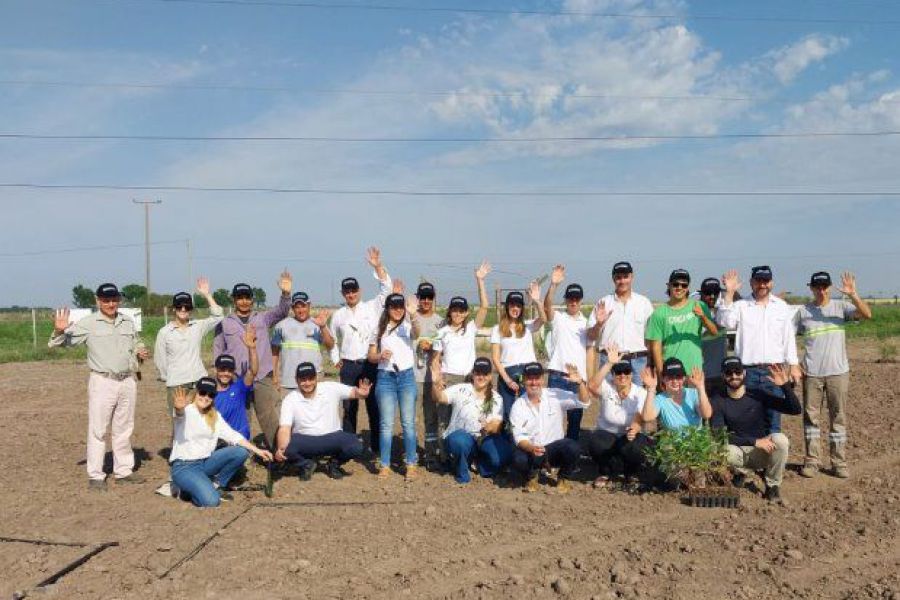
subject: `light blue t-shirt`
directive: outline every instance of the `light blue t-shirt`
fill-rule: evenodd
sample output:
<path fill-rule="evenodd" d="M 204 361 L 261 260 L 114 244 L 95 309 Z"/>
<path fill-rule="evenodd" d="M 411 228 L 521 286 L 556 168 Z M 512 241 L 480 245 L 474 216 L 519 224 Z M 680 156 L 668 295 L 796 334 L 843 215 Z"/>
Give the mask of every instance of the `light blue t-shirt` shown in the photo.
<path fill-rule="evenodd" d="M 693 388 L 684 388 L 682 403 L 678 406 L 667 394 L 660 394 L 656 396 L 656 403 L 659 410 L 659 418 L 664 429 L 678 429 L 689 426 L 698 427 L 703 423 L 698 411 L 699 397 L 697 390 Z"/>

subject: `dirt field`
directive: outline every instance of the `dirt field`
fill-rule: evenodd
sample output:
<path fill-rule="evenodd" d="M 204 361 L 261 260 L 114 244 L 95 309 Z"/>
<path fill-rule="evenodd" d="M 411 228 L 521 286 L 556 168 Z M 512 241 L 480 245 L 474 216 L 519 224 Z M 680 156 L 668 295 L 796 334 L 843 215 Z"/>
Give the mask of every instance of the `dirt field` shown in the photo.
<path fill-rule="evenodd" d="M 167 479 L 167 463 L 160 453 L 168 443 L 168 421 L 163 415 L 163 388 L 149 376 L 141 383 L 134 445 L 150 483 L 88 493 L 83 462 L 86 425 L 86 368 L 81 361 L 0 365 L 5 450 L 0 461 L 1 537 L 80 544 L 84 547 L 0 541 L 0 599 L 21 591 L 29 597 L 66 598 L 454 598 L 561 597 L 584 598 L 900 598 L 900 421 L 900 364 L 876 364 L 874 348 L 855 343 L 851 395 L 850 454 L 852 477 L 848 482 L 825 475 L 805 481 L 791 470 L 783 485 L 786 507 L 771 507 L 747 490 L 739 510 L 690 508 L 681 504 L 677 495 L 595 492 L 588 484 L 595 474 L 591 463 L 583 462 L 580 481 L 568 496 L 557 496 L 551 487 L 535 496 L 479 479 L 462 488 L 449 477 L 430 474 L 409 485 L 398 475 L 383 484 L 357 463 L 350 478 L 334 482 L 319 472 L 306 484 L 290 476 L 279 481 L 272 501 L 257 492 L 237 493 L 235 501 L 213 510 L 196 510 L 190 504 L 154 495 L 153 488 Z M 117 542 L 52 584 L 38 589 L 37 584 L 104 542 Z M 799 416 L 784 419 L 792 444 L 791 463 L 795 465 L 803 449 Z M 182 562 L 199 544 L 218 531 L 219 535 L 192 557 Z M 266 471 L 251 467 L 250 482 L 262 483 Z M 593 426 L 595 406 L 584 421 Z"/>

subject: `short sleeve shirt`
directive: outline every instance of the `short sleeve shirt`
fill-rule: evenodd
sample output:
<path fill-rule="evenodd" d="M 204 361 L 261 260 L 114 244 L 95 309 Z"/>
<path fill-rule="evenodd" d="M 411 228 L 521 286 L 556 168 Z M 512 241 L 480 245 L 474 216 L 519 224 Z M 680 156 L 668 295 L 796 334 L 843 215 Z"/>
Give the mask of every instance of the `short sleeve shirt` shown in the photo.
<path fill-rule="evenodd" d="M 852 303 L 844 300 L 830 300 L 824 307 L 809 303 L 799 308 L 797 315 L 798 329 L 805 345 L 805 353 L 802 363 L 804 371 L 810 376 L 819 377 L 843 374 L 849 372 L 849 363 L 846 351 L 845 323 L 856 315 L 856 308 Z"/>
<path fill-rule="evenodd" d="M 280 426 L 290 426 L 293 434 L 320 436 L 342 430 L 342 425 L 340 409 L 343 400 L 349 398 L 354 388 L 335 382 L 318 382 L 313 398 L 307 398 L 298 390 L 289 393 L 282 401 L 279 423 Z"/>
<path fill-rule="evenodd" d="M 625 398 L 621 398 L 615 388 L 604 379 L 601 383 L 600 398 L 600 408 L 596 425 L 596 429 L 603 430 L 618 435 L 624 434 L 627 427 L 633 422 L 635 415 L 642 410 L 647 393 L 643 387 L 632 384 L 628 394 Z"/>
<path fill-rule="evenodd" d="M 452 386 L 446 389 L 445 393 L 452 407 L 452 411 L 448 426 L 443 435 L 444 438 L 458 430 L 462 430 L 476 437 L 480 437 L 482 426 L 489 421 L 502 421 L 502 398 L 496 390 L 492 390 L 492 396 L 490 402 L 478 397 L 472 385 L 465 383 Z"/>
<path fill-rule="evenodd" d="M 441 369 L 443 374 L 464 375 L 469 374 L 477 357 L 476 344 L 477 327 L 473 320 L 468 321 L 464 330 L 452 330 L 448 324 L 438 329 L 435 350 L 441 352 Z"/>
<path fill-rule="evenodd" d="M 556 311 L 551 322 L 552 340 L 553 348 L 548 365 L 549 369 L 565 373 L 567 363 L 576 365 L 582 378 L 587 378 L 586 359 L 586 354 L 588 342 L 587 337 L 587 320 L 580 312 L 573 317 L 564 311 Z"/>
<path fill-rule="evenodd" d="M 380 341 L 380 350 L 390 350 L 393 356 L 388 360 L 383 360 L 378 363 L 378 370 L 392 370 L 405 371 L 414 367 L 415 359 L 413 347 L 413 341 L 411 337 L 412 327 L 409 321 L 404 321 L 396 327 L 389 324 Z M 373 332 L 370 344 L 377 344 L 378 329 Z"/>
<path fill-rule="evenodd" d="M 615 342 L 621 352 L 637 352 L 646 351 L 645 340 L 645 330 L 647 322 L 653 311 L 653 306 L 649 299 L 640 294 L 632 292 L 631 297 L 623 304 L 613 293 L 605 296 L 598 302 L 605 306 L 608 316 L 601 329 L 597 344 L 601 348 Z M 596 325 L 596 317 L 592 310 L 588 320 L 588 329 Z"/>
<path fill-rule="evenodd" d="M 271 345 L 280 349 L 279 365 L 280 373 L 275 374 L 279 379 L 283 388 L 293 389 L 297 387 L 295 375 L 297 365 L 303 362 L 311 362 L 319 373 L 322 369 L 322 357 L 320 345 L 322 340 L 321 329 L 310 318 L 302 322 L 291 316 L 279 322 L 274 328 L 271 340 Z"/>
<path fill-rule="evenodd" d="M 505 367 L 524 364 L 536 361 L 534 349 L 533 333 L 535 329 L 534 325 L 535 320 L 526 321 L 522 337 L 516 337 L 514 331 L 511 331 L 512 335 L 504 338 L 501 334 L 499 324 L 494 326 L 491 333 L 490 344 L 500 344 L 500 363 Z"/>
<path fill-rule="evenodd" d="M 224 390 L 217 392 L 214 402 L 216 409 L 228 425 L 247 439 L 250 439 L 250 427 L 247 415 L 247 396 L 253 390 L 253 386 L 247 386 L 242 378 L 236 377 L 232 384 Z"/>
<path fill-rule="evenodd" d="M 696 300 L 688 300 L 685 306 L 676 309 L 666 305 L 661 305 L 655 309 L 649 320 L 645 335 L 648 340 L 662 341 L 663 360 L 674 357 L 680 359 L 689 374 L 694 367 L 703 367 L 703 359 L 701 341 L 702 321 L 693 311 L 694 305 L 699 305 L 708 319 L 712 319 L 708 307 L 703 303 Z"/>
<path fill-rule="evenodd" d="M 658 394 L 655 399 L 656 404 L 659 410 L 659 418 L 664 429 L 678 429 L 690 426 L 699 426 L 703 423 L 698 411 L 699 403 L 699 396 L 696 389 L 685 387 L 683 393 L 682 403 L 678 405 L 667 394 Z"/>

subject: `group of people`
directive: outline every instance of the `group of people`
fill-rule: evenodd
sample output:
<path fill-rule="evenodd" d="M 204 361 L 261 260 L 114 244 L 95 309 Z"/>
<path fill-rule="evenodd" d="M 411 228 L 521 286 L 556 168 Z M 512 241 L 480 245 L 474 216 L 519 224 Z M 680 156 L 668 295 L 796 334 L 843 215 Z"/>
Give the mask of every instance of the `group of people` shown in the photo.
<path fill-rule="evenodd" d="M 209 305 L 209 317 L 192 320 L 193 295 L 182 291 L 173 297 L 174 319 L 158 332 L 153 358 L 166 390 L 166 410 L 172 419 L 171 482 L 164 488 L 201 506 L 215 506 L 229 497 L 228 486 L 249 456 L 296 466 L 301 480 L 308 480 L 321 462 L 330 478 L 344 478 L 346 461 L 370 459 L 378 478 L 391 478 L 395 412 L 400 414 L 403 477 L 416 480 L 420 464 L 449 471 L 460 485 L 470 481 L 473 471 L 488 479 L 508 468 L 520 474 L 526 491 L 538 490 L 541 472 L 557 468 L 556 489 L 565 493 L 580 461 L 583 411 L 594 401 L 600 404 L 595 428 L 585 434 L 585 446 L 599 471 L 593 486 L 603 489 L 614 479 L 632 480 L 649 468 L 643 450 L 654 441 L 648 430 L 708 426 L 728 431 L 728 458 L 738 481 L 754 470 L 765 471 L 765 497 L 777 503 L 790 442 L 781 430 L 780 414 L 803 414 L 806 457 L 800 474 L 811 478 L 821 469 L 820 426 L 824 403 L 828 406 L 831 463 L 835 477 L 849 477 L 846 459 L 848 371 L 844 325 L 849 319 L 871 318 L 871 310 L 857 293 L 854 275 L 843 273 L 839 290 L 847 299 L 831 299 L 831 275 L 819 271 L 810 278 L 812 301 L 796 309 L 773 293 L 773 271 L 766 265 L 751 269 L 749 297 L 737 296 L 742 284 L 736 270 L 703 281 L 695 297 L 690 291 L 691 275 L 683 269 L 672 270 L 667 283 L 668 301 L 655 308 L 647 297 L 633 291 L 633 265 L 624 261 L 612 265 L 613 292 L 599 299 L 585 317 L 583 286 L 569 282 L 563 290 L 564 308 L 554 308 L 557 292 L 567 279 L 564 265 L 554 266 L 543 299 L 538 281 L 506 295 L 498 323 L 490 330 L 490 357 L 478 356 L 476 339 L 489 310 L 485 281 L 492 269 L 485 261 L 475 271 L 480 306 L 473 310 L 464 296 L 450 297 L 444 317 L 436 312 L 436 286 L 424 281 L 408 296 L 402 282 L 391 278 L 376 247 L 366 252 L 379 292 L 364 302 L 359 281 L 352 276 L 341 280 L 342 308 L 314 311 L 308 293 L 294 290 L 290 273 L 280 274 L 278 306 L 257 312 L 251 286 L 241 282 L 232 287 L 233 312 L 226 317 L 202 277 L 196 289 Z M 103 462 L 105 431 L 110 427 L 116 483 L 141 483 L 130 447 L 139 363 L 150 358 L 130 318 L 118 310 L 122 294 L 108 282 L 96 290 L 98 311 L 72 324 L 67 309 L 57 310 L 49 346 L 87 344 L 89 369 L 87 467 L 90 489 L 106 490 Z M 210 377 L 200 355 L 202 339 L 213 332 L 214 376 Z M 365 401 L 369 430 L 367 450 L 358 434 L 359 400 Z M 252 444 L 248 407 L 253 406 L 266 448 Z M 420 460 L 415 421 L 420 400 L 424 419 L 424 455 Z M 339 382 L 322 380 L 324 351 L 339 370 Z M 545 330 L 546 365 L 538 361 L 535 337 Z M 725 331 L 735 332 L 733 356 L 724 351 Z M 795 340 L 799 333 L 806 346 L 801 360 Z M 525 318 L 528 305 L 533 305 L 534 319 Z M 802 403 L 793 388 L 802 385 Z"/>

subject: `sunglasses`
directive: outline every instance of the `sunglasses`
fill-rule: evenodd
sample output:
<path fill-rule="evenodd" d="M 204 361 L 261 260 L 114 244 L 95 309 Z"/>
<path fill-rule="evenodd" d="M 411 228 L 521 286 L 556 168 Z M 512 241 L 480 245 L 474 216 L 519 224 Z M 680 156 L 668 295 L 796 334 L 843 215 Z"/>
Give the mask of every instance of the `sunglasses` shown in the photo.
<path fill-rule="evenodd" d="M 196 395 L 209 398 L 214 398 L 214 394 L 210 392 L 204 391 L 198 391 Z"/>
<path fill-rule="evenodd" d="M 177 305 L 173 308 L 177 311 L 182 311 L 182 310 L 186 311 L 190 311 L 194 308 L 192 306 L 184 304 L 179 304 L 181 305 Z"/>
<path fill-rule="evenodd" d="M 622 370 L 618 371 L 613 371 L 613 374 L 617 376 L 624 376 L 631 375 L 633 371 L 629 370 Z"/>
<path fill-rule="evenodd" d="M 738 376 L 743 374 L 743 370 L 737 370 L 732 369 L 728 370 L 724 370 L 724 375 L 727 377 L 734 376 Z"/>
<path fill-rule="evenodd" d="M 681 281 L 677 281 L 675 282 L 671 282 L 670 285 L 672 288 L 681 289 L 686 289 L 689 287 L 689 283 Z"/>

